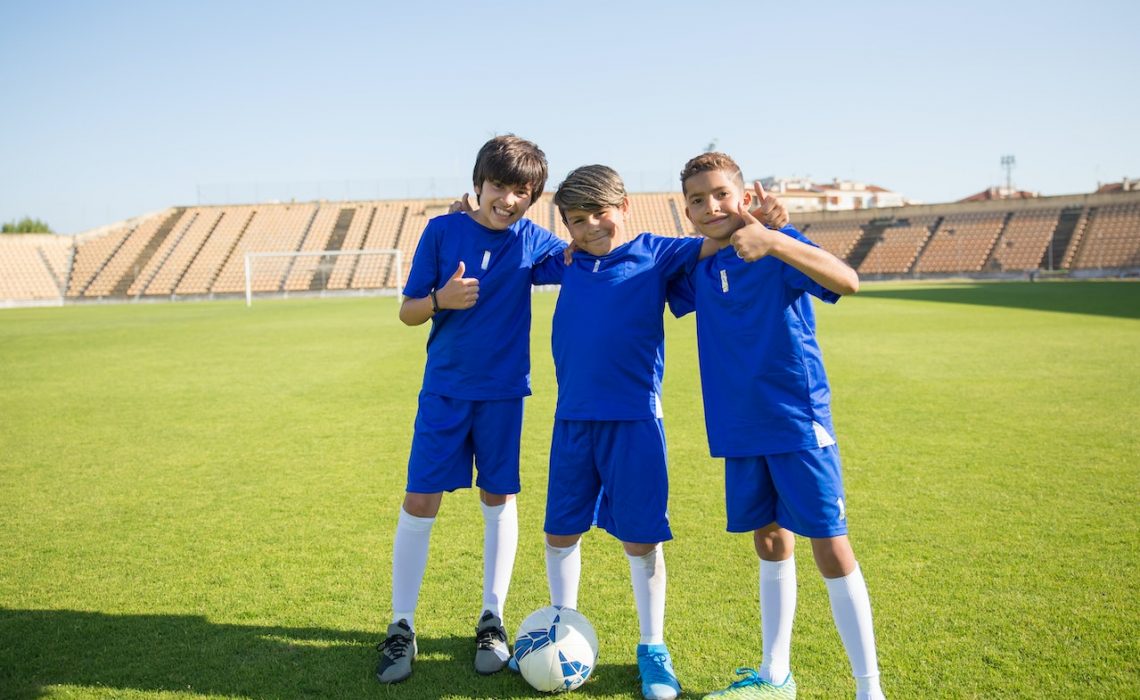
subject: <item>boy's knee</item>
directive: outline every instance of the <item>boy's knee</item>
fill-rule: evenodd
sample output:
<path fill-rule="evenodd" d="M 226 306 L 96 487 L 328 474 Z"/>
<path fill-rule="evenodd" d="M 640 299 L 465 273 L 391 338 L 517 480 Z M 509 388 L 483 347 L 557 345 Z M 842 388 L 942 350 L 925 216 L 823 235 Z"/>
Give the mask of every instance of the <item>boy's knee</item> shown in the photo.
<path fill-rule="evenodd" d="M 481 489 L 480 490 L 480 496 L 481 500 L 485 505 L 493 507 L 504 505 L 508 501 L 514 498 L 514 496 L 510 494 L 494 494 Z"/>
<path fill-rule="evenodd" d="M 574 546 L 581 539 L 581 534 L 571 535 L 554 535 L 546 533 L 546 541 L 549 546 L 556 548 L 565 548 Z"/>
<path fill-rule="evenodd" d="M 792 532 L 773 523 L 769 525 L 754 531 L 754 544 L 758 557 L 766 561 L 782 561 L 791 557 L 794 552 L 794 536 Z"/>
<path fill-rule="evenodd" d="M 822 577 L 831 579 L 844 577 L 854 570 L 856 564 L 854 554 L 846 534 L 836 537 L 812 539 L 813 556 Z"/>
<path fill-rule="evenodd" d="M 659 545 L 659 543 L 650 543 L 652 544 L 640 543 L 622 542 L 624 550 L 628 555 L 635 557 L 642 557 L 654 551 Z"/>
<path fill-rule="evenodd" d="M 403 504 L 403 510 L 412 516 L 430 518 L 436 516 L 438 512 L 442 498 L 442 493 L 430 493 L 430 494 L 407 492 Z"/>

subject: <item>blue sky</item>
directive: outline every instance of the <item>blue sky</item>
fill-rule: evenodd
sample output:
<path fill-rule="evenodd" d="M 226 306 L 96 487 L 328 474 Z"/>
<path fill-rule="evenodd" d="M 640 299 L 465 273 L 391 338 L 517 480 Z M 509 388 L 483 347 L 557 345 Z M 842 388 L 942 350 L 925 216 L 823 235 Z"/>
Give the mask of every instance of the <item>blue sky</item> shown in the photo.
<path fill-rule="evenodd" d="M 929 202 L 951 201 L 1004 181 L 1000 156 L 1015 155 L 1014 185 L 1048 195 L 1090 192 L 1101 182 L 1140 176 L 1140 3 L 1132 2 L 753 2 L 405 2 L 164 2 L 1 0 L 0 16 L 0 222 L 32 215 L 69 234 L 170 206 L 256 199 L 446 196 L 468 187 L 474 153 L 489 136 L 510 131 L 538 142 L 551 162 L 551 188 L 574 166 L 601 161 L 619 170 L 632 190 L 675 190 L 680 166 L 712 141 L 739 161 L 748 177 L 775 175 L 859 179 Z"/>

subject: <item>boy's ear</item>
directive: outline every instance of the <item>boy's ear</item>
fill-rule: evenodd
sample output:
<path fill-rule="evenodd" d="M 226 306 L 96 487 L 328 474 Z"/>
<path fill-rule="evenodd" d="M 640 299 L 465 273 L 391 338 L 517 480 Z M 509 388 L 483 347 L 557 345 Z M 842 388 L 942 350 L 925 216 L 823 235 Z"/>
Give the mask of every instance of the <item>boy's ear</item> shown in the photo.
<path fill-rule="evenodd" d="M 630 208 L 630 200 L 628 196 L 625 196 L 619 208 L 623 214 L 627 214 Z"/>
<path fill-rule="evenodd" d="M 753 197 L 751 192 L 744 188 L 742 200 L 744 205 L 750 209 Z"/>

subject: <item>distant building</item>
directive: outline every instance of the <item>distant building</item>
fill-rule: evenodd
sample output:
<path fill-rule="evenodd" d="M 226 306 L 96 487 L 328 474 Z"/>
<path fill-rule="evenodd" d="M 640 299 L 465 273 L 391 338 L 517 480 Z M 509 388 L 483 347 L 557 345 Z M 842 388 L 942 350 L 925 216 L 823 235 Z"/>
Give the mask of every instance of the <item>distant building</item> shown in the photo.
<path fill-rule="evenodd" d="M 1096 191 L 1098 194 L 1136 191 L 1140 191 L 1140 179 L 1132 178 L 1132 179 L 1125 177 L 1119 182 L 1103 184 L 1098 183 L 1098 187 Z"/>
<path fill-rule="evenodd" d="M 768 177 L 760 180 L 766 191 L 778 195 L 790 212 L 836 211 L 896 207 L 916 203 L 893 191 L 874 185 L 868 185 L 859 182 L 837 179 L 827 183 L 815 183 L 805 178 Z"/>
<path fill-rule="evenodd" d="M 1015 199 L 1030 199 L 1039 197 L 1041 193 L 996 186 L 992 186 L 987 189 L 957 201 L 966 202 Z"/>

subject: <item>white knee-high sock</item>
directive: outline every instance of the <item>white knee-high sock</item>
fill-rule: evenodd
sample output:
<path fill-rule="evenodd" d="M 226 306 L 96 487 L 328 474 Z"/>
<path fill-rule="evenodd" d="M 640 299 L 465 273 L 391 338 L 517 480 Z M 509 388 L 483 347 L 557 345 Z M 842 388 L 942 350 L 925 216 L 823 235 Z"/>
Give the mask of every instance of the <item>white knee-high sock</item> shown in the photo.
<path fill-rule="evenodd" d="M 562 548 L 554 547 L 547 543 L 545 557 L 551 604 L 576 609 L 578 602 L 578 593 L 581 570 L 580 540 L 569 547 Z"/>
<path fill-rule="evenodd" d="M 790 672 L 790 655 L 792 631 L 797 601 L 797 591 L 795 559 L 791 557 L 782 561 L 772 561 L 760 560 L 759 575 L 759 589 L 763 652 L 762 662 L 759 672 L 761 677 L 775 684 L 782 684 Z"/>
<path fill-rule="evenodd" d="M 860 569 L 857 563 L 854 570 L 849 575 L 839 578 L 825 579 L 834 620 L 849 659 L 856 684 L 856 696 L 858 700 L 878 700 L 884 697 L 880 685 L 871 608 L 868 591 Z"/>
<path fill-rule="evenodd" d="M 405 618 L 410 626 L 414 629 L 414 615 L 427 562 L 431 531 L 435 518 L 424 518 L 411 515 L 401 508 L 394 544 L 392 574 L 392 590 L 393 622 Z"/>
<path fill-rule="evenodd" d="M 501 619 L 511 579 L 518 544 L 518 526 L 517 507 L 515 499 L 511 497 L 501 506 L 491 506 L 481 503 L 485 525 L 484 538 L 484 563 L 483 610 L 489 610 Z"/>
<path fill-rule="evenodd" d="M 666 590 L 666 571 L 662 546 L 658 543 L 654 550 L 642 556 L 626 555 L 629 561 L 634 595 L 639 621 L 641 644 L 664 644 L 663 632 L 664 628 Z"/>

